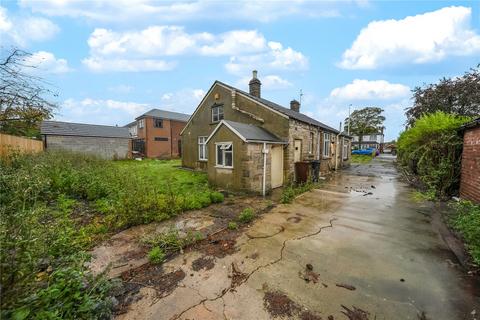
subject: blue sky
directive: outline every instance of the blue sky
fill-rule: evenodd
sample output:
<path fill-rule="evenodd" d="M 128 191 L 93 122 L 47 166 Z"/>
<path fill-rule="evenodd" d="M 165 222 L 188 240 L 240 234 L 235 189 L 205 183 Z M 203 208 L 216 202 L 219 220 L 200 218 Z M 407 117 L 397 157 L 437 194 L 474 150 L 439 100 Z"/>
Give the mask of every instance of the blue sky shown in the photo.
<path fill-rule="evenodd" d="M 336 128 L 348 113 L 349 104 L 353 109 L 368 106 L 379 106 L 385 109 L 387 139 L 395 139 L 405 123 L 404 109 L 410 105 L 411 89 L 422 84 L 434 82 L 440 78 L 457 76 L 480 63 L 480 2 L 415 1 L 267 1 L 220 2 L 216 1 L 163 2 L 146 0 L 88 1 L 34 0 L 0 1 L 0 40 L 3 53 L 14 45 L 33 53 L 30 63 L 38 65 L 38 72 L 50 82 L 60 94 L 56 101 L 61 105 L 54 118 L 60 120 L 101 124 L 124 125 L 152 107 L 187 113 L 192 113 L 214 80 L 220 80 L 247 90 L 251 70 L 257 69 L 262 83 L 262 97 L 286 106 L 303 91 L 301 111 Z"/>

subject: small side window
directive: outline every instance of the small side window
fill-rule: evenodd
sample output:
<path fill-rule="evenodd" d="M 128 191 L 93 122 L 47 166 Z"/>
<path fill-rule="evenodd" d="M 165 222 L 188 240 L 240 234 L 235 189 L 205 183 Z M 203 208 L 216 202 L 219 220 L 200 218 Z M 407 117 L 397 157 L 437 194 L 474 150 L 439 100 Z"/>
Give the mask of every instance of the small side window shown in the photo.
<path fill-rule="evenodd" d="M 212 122 L 218 122 L 224 119 L 223 108 L 223 106 L 222 105 L 219 105 L 212 107 Z"/>
<path fill-rule="evenodd" d="M 154 127 L 157 128 L 163 128 L 163 120 L 161 119 L 154 119 Z"/>

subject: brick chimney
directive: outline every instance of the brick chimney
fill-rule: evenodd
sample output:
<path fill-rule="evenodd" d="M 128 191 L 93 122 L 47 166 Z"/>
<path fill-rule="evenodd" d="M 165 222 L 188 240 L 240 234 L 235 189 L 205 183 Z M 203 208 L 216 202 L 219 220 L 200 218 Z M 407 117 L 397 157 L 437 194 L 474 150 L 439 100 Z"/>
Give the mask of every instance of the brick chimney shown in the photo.
<path fill-rule="evenodd" d="M 252 78 L 249 83 L 249 93 L 254 96 L 260 98 L 261 96 L 261 83 L 259 79 L 257 77 L 257 70 L 253 70 L 252 74 Z"/>
<path fill-rule="evenodd" d="M 290 102 L 290 109 L 296 112 L 299 112 L 300 108 L 300 103 L 296 100 L 295 99 Z"/>

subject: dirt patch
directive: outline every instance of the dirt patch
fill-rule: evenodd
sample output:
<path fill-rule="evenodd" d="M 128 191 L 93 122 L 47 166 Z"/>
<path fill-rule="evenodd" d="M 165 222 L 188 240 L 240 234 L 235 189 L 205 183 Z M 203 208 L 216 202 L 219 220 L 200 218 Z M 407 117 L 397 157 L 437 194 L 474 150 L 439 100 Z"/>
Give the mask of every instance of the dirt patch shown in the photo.
<path fill-rule="evenodd" d="M 296 314 L 301 310 L 300 306 L 293 301 L 285 294 L 279 291 L 267 291 L 264 295 L 264 305 L 266 309 L 270 314 L 271 316 L 276 317 L 291 317 Z"/>
<path fill-rule="evenodd" d="M 121 278 L 124 282 L 128 282 L 155 289 L 159 295 L 163 296 L 163 295 L 171 293 L 177 286 L 179 282 L 185 278 L 185 272 L 181 269 L 179 269 L 169 273 L 165 273 L 162 266 L 157 266 L 148 263 L 140 267 L 122 273 Z"/>
<path fill-rule="evenodd" d="M 214 266 L 214 258 L 210 257 L 200 257 L 192 262 L 192 268 L 194 271 L 198 271 L 203 269 L 205 270 L 209 270 L 213 268 Z"/>
<path fill-rule="evenodd" d="M 193 245 L 191 249 L 198 250 L 206 255 L 215 257 L 220 258 L 230 255 L 237 251 L 237 248 L 235 247 L 236 241 L 240 234 L 239 230 L 234 230 L 234 231 L 226 229 L 214 234 L 209 236 L 205 239 L 200 241 Z"/>
<path fill-rule="evenodd" d="M 298 223 L 303 219 L 297 216 L 294 216 L 292 217 L 287 218 L 287 221 L 294 223 Z"/>
<path fill-rule="evenodd" d="M 313 271 L 313 267 L 311 264 L 307 264 L 304 271 L 299 273 L 301 278 L 304 279 L 307 283 L 312 282 L 315 284 L 318 283 L 319 278 L 319 274 Z"/>
<path fill-rule="evenodd" d="M 369 313 L 361 309 L 354 306 L 350 309 L 347 307 L 343 305 L 340 306 L 345 310 L 341 312 L 347 316 L 349 320 L 369 320 Z"/>
<path fill-rule="evenodd" d="M 243 273 L 241 272 L 238 267 L 235 263 L 232 263 L 232 272 L 231 276 L 232 280 L 231 279 L 231 284 L 230 289 L 235 288 L 244 282 L 248 275 L 249 274 Z"/>

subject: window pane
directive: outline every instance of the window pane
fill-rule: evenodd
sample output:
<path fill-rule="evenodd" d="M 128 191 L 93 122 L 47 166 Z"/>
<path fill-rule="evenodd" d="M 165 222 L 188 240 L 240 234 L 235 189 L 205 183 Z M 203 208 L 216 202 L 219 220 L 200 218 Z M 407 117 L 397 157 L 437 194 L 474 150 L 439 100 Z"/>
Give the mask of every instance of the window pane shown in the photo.
<path fill-rule="evenodd" d="M 223 150 L 221 149 L 222 145 L 217 145 L 217 165 L 223 165 Z"/>
<path fill-rule="evenodd" d="M 218 107 L 218 120 L 223 120 L 224 118 L 223 110 L 223 106 L 219 106 L 221 107 Z"/>
<path fill-rule="evenodd" d="M 231 167 L 233 162 L 233 155 L 232 151 L 225 151 L 225 164 L 223 165 Z"/>

